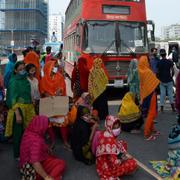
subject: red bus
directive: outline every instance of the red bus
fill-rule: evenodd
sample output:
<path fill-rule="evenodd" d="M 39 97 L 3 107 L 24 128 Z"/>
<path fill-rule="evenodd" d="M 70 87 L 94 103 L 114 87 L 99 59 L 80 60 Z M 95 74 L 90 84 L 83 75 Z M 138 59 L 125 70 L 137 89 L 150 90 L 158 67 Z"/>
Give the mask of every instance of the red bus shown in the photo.
<path fill-rule="evenodd" d="M 71 78 L 72 71 L 74 62 L 77 61 L 78 57 L 83 54 L 89 57 L 88 65 L 91 69 L 93 59 L 99 55 L 103 60 L 105 68 L 109 77 L 109 82 L 108 86 L 121 86 L 126 85 L 127 80 L 127 72 L 129 64 L 135 53 L 137 57 L 148 53 L 148 35 L 146 13 L 145 0 L 71 0 L 65 14 L 64 46 L 64 54 L 66 58 L 65 67 L 66 71 Z"/>

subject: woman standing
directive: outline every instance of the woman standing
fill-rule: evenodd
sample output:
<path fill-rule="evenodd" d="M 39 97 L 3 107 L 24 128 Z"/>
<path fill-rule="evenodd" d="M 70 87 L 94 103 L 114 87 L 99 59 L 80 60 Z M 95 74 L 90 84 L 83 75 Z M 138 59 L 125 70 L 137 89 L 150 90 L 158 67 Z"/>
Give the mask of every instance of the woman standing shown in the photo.
<path fill-rule="evenodd" d="M 138 100 L 139 102 L 140 98 L 140 87 L 139 82 L 140 84 L 139 79 L 138 70 L 137 65 L 138 67 L 138 61 L 137 59 L 133 59 L 133 61 L 132 59 L 129 65 L 128 74 L 128 79 L 129 91 L 133 93 Z"/>
<path fill-rule="evenodd" d="M 114 117 L 114 116 L 109 115 L 111 116 L 107 116 L 105 123 L 105 131 L 101 132 L 99 136 L 99 141 L 96 152 L 96 168 L 97 172 L 100 177 L 101 180 L 117 180 L 121 177 L 132 173 L 137 169 L 137 165 L 135 160 L 127 154 L 127 144 L 123 141 L 119 141 L 116 139 L 119 135 L 121 130 L 120 123 L 119 119 Z"/>
<path fill-rule="evenodd" d="M 88 86 L 88 91 L 93 100 L 93 108 L 97 110 L 99 114 L 100 119 L 103 120 L 105 119 L 108 114 L 108 108 L 106 91 L 106 87 L 108 83 L 108 79 L 106 74 L 105 73 L 104 69 L 102 67 L 102 59 L 98 58 L 97 57 L 94 61 L 94 63 L 92 69 L 90 70 Z"/>
<path fill-rule="evenodd" d="M 35 111 L 38 116 L 39 112 L 39 103 L 40 99 L 39 84 L 38 80 L 35 76 L 36 72 L 36 68 L 34 64 L 28 64 L 27 66 L 26 64 L 26 69 L 28 76 L 27 78 L 30 83 L 31 87 L 31 96 L 33 104 L 35 108 Z"/>
<path fill-rule="evenodd" d="M 145 122 L 144 131 L 144 135 L 147 141 L 148 140 L 154 140 L 156 139 L 155 135 L 159 135 L 159 132 L 156 132 L 154 128 L 154 121 L 157 115 L 157 102 L 156 93 L 155 91 L 157 87 L 160 82 L 151 70 L 149 64 L 147 56 L 141 56 L 139 60 L 138 66 L 138 70 L 140 82 L 140 100 L 142 107 L 143 118 L 146 118 Z"/>
<path fill-rule="evenodd" d="M 38 80 L 39 82 L 40 80 L 40 59 L 39 61 L 40 58 L 37 53 L 32 50 L 30 50 L 27 54 L 24 59 L 24 63 L 27 64 L 34 64 L 34 65 L 36 68 L 36 72 L 35 76 Z"/>
<path fill-rule="evenodd" d="M 58 72 L 58 61 L 57 61 L 54 59 L 47 62 L 44 67 L 44 76 L 41 80 L 40 88 L 41 94 L 42 97 L 59 96 L 66 96 L 66 84 L 63 75 Z M 64 124 L 59 124 L 60 130 L 64 144 L 65 148 L 70 148 L 70 146 L 68 143 L 68 129 L 66 126 L 66 122 L 64 126 Z M 55 136 L 52 128 L 48 130 L 51 135 L 52 144 L 56 143 L 55 142 Z"/>
<path fill-rule="evenodd" d="M 86 58 L 82 57 L 81 56 L 78 60 L 78 64 L 75 63 L 74 68 L 72 73 L 71 88 L 73 92 L 74 98 L 76 100 L 80 97 L 83 92 L 88 92 L 88 82 L 89 74 L 89 70 L 87 66 L 87 62 Z"/>
<path fill-rule="evenodd" d="M 5 68 L 4 77 L 4 85 L 6 89 L 8 86 L 9 81 L 12 73 L 14 69 L 15 64 L 17 60 L 17 56 L 14 52 L 13 54 L 9 55 L 8 60 L 9 58 L 9 61 L 6 66 Z"/>
<path fill-rule="evenodd" d="M 31 90 L 29 80 L 28 82 L 27 77 L 25 69 L 25 64 L 21 61 L 20 61 L 15 64 L 14 71 L 14 73 L 11 78 L 7 89 L 7 98 L 6 102 L 9 109 L 8 114 L 5 135 L 8 137 L 13 136 L 14 157 L 17 158 L 19 157 L 19 152 L 21 137 L 23 133 L 24 128 L 26 128 L 29 123 L 34 115 L 35 115 L 34 108 L 31 97 Z"/>
<path fill-rule="evenodd" d="M 44 116 L 35 116 L 32 121 L 26 129 L 23 135 L 21 144 L 20 153 L 20 163 L 21 173 L 22 179 L 26 180 L 30 179 L 34 179 L 38 180 L 42 179 L 47 180 L 61 180 L 65 167 L 65 162 L 51 155 L 50 155 L 48 146 L 45 142 L 45 134 L 48 128 L 48 118 Z"/>

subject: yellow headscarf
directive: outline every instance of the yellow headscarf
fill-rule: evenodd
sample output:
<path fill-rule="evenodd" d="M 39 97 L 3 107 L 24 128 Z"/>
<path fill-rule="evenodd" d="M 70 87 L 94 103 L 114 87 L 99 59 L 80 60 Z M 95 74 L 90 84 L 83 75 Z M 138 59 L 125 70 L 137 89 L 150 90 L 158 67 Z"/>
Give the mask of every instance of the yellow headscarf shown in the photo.
<path fill-rule="evenodd" d="M 122 100 L 120 111 L 118 114 L 121 123 L 129 123 L 134 121 L 140 118 L 141 114 L 139 108 L 135 103 L 135 96 L 132 92 L 128 92 L 128 94 L 127 92 Z"/>
<path fill-rule="evenodd" d="M 88 91 L 91 96 L 93 99 L 93 101 L 105 91 L 106 87 L 106 86 L 108 83 L 108 78 L 105 73 L 103 68 L 102 67 L 102 59 L 98 58 L 97 57 L 94 61 L 92 69 L 90 71 L 88 83 Z"/>
<path fill-rule="evenodd" d="M 140 82 L 140 95 L 141 103 L 142 103 L 144 99 L 152 93 L 156 88 L 160 82 L 156 77 L 152 71 L 151 72 L 147 56 L 141 56 L 139 60 L 138 66 L 138 70 Z"/>

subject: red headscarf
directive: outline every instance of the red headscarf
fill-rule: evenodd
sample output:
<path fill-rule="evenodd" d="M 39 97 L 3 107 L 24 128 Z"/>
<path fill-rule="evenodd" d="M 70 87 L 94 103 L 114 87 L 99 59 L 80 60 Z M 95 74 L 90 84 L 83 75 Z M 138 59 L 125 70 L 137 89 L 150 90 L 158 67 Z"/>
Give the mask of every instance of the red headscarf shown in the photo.
<path fill-rule="evenodd" d="M 87 65 L 87 61 L 84 57 L 80 57 L 78 60 L 78 68 L 80 76 L 80 86 L 82 91 L 84 92 L 88 92 L 88 86 L 89 70 Z"/>
<path fill-rule="evenodd" d="M 40 65 L 39 56 L 33 51 L 29 51 L 31 52 L 28 52 L 24 59 L 24 63 L 27 64 L 34 64 L 34 65 L 36 68 L 36 77 L 39 81 L 40 79 Z"/>
<path fill-rule="evenodd" d="M 62 90 L 62 96 L 66 96 L 66 86 L 65 81 L 63 76 L 58 72 L 53 75 L 53 77 L 51 77 L 51 74 L 52 70 L 55 66 L 56 61 L 52 61 L 52 60 L 48 62 L 47 62 L 44 67 L 44 77 L 41 79 L 40 88 L 41 93 L 47 93 L 51 96 L 55 96 L 57 91 L 60 90 Z"/>
<path fill-rule="evenodd" d="M 45 133 L 48 128 L 48 118 L 44 116 L 37 116 L 35 117 L 34 117 L 29 125 L 26 129 L 23 135 L 20 148 L 20 164 L 21 168 L 25 163 L 30 163 L 41 162 L 47 159 L 49 155 L 48 154 L 48 147 L 45 142 L 44 137 Z"/>
<path fill-rule="evenodd" d="M 117 155 L 121 152 L 122 153 L 126 152 L 125 148 L 123 147 L 121 142 L 116 140 L 116 139 L 113 134 L 113 131 L 112 133 L 114 123 L 115 123 L 120 120 L 119 119 L 111 115 L 109 115 L 108 117 L 107 115 L 105 122 L 105 126 L 106 130 L 100 134 L 99 139 L 99 143 L 97 147 L 96 156 L 97 157 L 102 155 L 106 155 L 108 154 L 113 155 L 111 154 Z"/>

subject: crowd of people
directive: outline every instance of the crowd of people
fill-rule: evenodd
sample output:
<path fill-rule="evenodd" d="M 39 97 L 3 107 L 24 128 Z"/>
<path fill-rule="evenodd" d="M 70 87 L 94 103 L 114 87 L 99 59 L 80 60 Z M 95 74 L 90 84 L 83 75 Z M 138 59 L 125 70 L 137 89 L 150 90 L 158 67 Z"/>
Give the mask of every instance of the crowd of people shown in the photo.
<path fill-rule="evenodd" d="M 180 173 L 180 138 L 180 72 L 177 73 L 176 83 L 173 81 L 174 71 L 174 64 L 172 60 L 166 58 L 167 55 L 164 49 L 160 50 L 161 59 L 157 55 L 157 49 L 153 48 L 151 58 L 144 55 L 138 58 L 134 57 L 129 64 L 128 77 L 129 92 L 127 92 L 123 98 L 119 108 L 119 112 L 114 116 L 109 113 L 107 99 L 106 89 L 108 82 L 108 76 L 103 63 L 102 59 L 98 57 L 92 60 L 92 67 L 89 67 L 87 57 L 81 56 L 75 64 L 72 72 L 71 89 L 73 93 L 72 102 L 69 111 L 65 117 L 65 121 L 57 123 L 58 119 L 62 119 L 61 115 L 54 117 L 47 117 L 39 113 L 39 106 L 41 98 L 61 96 L 67 96 L 67 92 L 64 69 L 64 63 L 62 59 L 62 51 L 55 58 L 51 52 L 51 47 L 46 47 L 47 52 L 41 56 L 39 52 L 31 48 L 27 48 L 23 53 L 24 57 L 23 61 L 17 61 L 17 57 L 15 53 L 11 54 L 3 75 L 0 76 L 0 142 L 12 140 L 13 146 L 14 158 L 18 161 L 22 180 L 34 179 L 57 180 L 61 179 L 66 168 L 66 162 L 53 154 L 53 149 L 56 143 L 55 128 L 59 130 L 62 140 L 65 149 L 72 152 L 75 159 L 87 165 L 96 164 L 97 173 L 101 180 L 117 180 L 136 171 L 138 165 L 136 161 L 128 152 L 126 142 L 118 138 L 122 130 L 131 133 L 140 133 L 143 126 L 144 130 L 144 139 L 147 141 L 153 141 L 161 134 L 154 127 L 158 113 L 157 93 L 160 89 L 160 109 L 163 114 L 167 94 L 173 112 L 177 112 L 177 125 L 173 127 L 170 133 L 168 141 L 169 146 L 167 170 L 175 174 Z M 105 121 L 103 130 L 100 126 L 102 121 Z M 52 118 L 56 119 L 56 123 L 51 122 Z M 174 84 L 176 84 L 176 91 L 173 90 Z"/>

